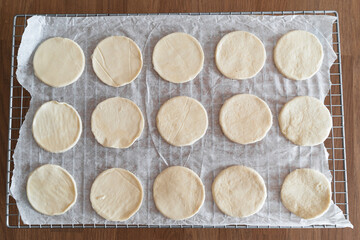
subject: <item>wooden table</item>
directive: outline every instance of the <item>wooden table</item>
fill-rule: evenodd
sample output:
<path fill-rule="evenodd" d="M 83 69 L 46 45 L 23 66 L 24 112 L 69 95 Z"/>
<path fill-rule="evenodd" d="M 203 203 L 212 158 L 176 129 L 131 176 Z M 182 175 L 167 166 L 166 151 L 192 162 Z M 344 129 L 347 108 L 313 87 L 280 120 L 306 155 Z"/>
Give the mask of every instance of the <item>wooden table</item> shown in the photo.
<path fill-rule="evenodd" d="M 356 159 L 360 152 L 360 124 L 356 121 L 360 120 L 360 22 L 360 0 L 354 0 L 339 1 L 335 0 L 322 0 L 318 1 L 310 0 L 255 0 L 251 1 L 221 0 L 196 1 L 192 0 L 175 1 L 167 0 L 105 0 L 101 1 L 67 0 L 1 0 L 0 5 L 0 36 L 1 78 L 2 82 L 0 92 L 1 101 L 0 110 L 3 119 L 0 123 L 0 131 L 1 135 L 0 144 L 0 239 L 113 239 L 117 238 L 126 239 L 133 239 L 137 238 L 146 239 L 193 239 L 197 238 L 212 239 L 240 238 L 255 239 L 360 239 L 360 211 L 356 208 L 360 200 L 360 162 Z M 343 73 L 345 117 L 348 176 L 348 186 L 350 210 L 350 219 L 355 229 L 7 229 L 5 222 L 5 195 L 8 125 L 11 46 L 12 26 L 13 17 L 17 14 L 74 13 L 145 13 L 168 12 L 206 12 L 249 11 L 280 11 L 283 10 L 335 10 L 339 12 L 341 39 Z"/>

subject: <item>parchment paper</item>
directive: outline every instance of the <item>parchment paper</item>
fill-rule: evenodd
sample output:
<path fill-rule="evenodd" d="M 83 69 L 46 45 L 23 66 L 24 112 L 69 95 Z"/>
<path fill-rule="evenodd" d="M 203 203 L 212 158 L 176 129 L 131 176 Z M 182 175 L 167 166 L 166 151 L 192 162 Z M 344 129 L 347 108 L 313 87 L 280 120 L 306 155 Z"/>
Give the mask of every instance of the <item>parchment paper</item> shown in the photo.
<path fill-rule="evenodd" d="M 27 224 L 101 224 L 108 223 L 94 212 L 88 197 L 91 185 L 97 175 L 110 167 L 121 167 L 133 172 L 142 182 L 144 193 L 143 203 L 139 211 L 127 221 L 117 224 L 177 224 L 214 225 L 239 224 L 281 226 L 300 226 L 314 224 L 335 224 L 342 227 L 352 227 L 351 223 L 345 219 L 341 210 L 334 203 L 322 217 L 312 220 L 303 220 L 286 210 L 280 200 L 280 189 L 285 176 L 294 169 L 308 167 L 319 170 L 332 180 L 328 165 L 328 155 L 323 144 L 312 147 L 300 147 L 289 142 L 279 131 L 277 116 L 283 105 L 289 100 L 298 95 L 309 95 L 324 100 L 330 88 L 330 68 L 336 56 L 332 49 L 332 27 L 335 17 L 327 16 L 214 16 L 132 16 L 110 17 L 53 17 L 35 16 L 29 19 L 22 40 L 18 55 L 17 79 L 30 93 L 32 97 L 30 107 L 20 131 L 20 136 L 14 154 L 15 168 L 10 191 L 16 200 L 23 221 Z M 219 171 L 234 164 L 241 164 L 254 168 L 265 180 L 268 196 L 264 206 L 257 214 L 246 218 L 234 218 L 225 216 L 214 203 L 211 192 L 212 181 Z M 167 219 L 158 212 L 154 204 L 152 194 L 152 185 L 156 176 L 168 166 L 179 165 L 188 167 L 197 173 L 203 181 L 206 191 L 206 200 L 198 214 L 188 220 L 176 221 Z M 140 107 L 146 119 L 145 129 L 141 137 L 128 149 L 112 149 L 103 147 L 97 143 L 90 129 L 92 112 L 98 103 L 115 95 L 131 99 Z M 222 133 L 218 121 L 219 109 L 226 99 L 237 93 L 246 93 L 255 94 L 267 102 L 273 114 L 273 126 L 265 138 L 257 144 L 241 145 L 230 142 Z M 202 46 L 205 54 L 204 68 L 194 80 L 183 84 L 173 84 L 162 80 L 154 70 L 151 59 L 154 46 L 161 37 L 176 31 L 186 32 L 198 39 Z M 209 127 L 205 136 L 191 147 L 173 147 L 166 143 L 160 136 L 156 129 L 155 118 L 160 105 L 170 98 L 179 95 L 185 95 L 195 98 L 201 102 L 207 110 L 209 118 Z M 60 216 L 45 216 L 35 211 L 29 204 L 26 194 L 26 183 L 29 172 L 46 163 L 58 164 L 68 170 L 76 181 L 78 192 L 77 202 L 68 212 Z M 83 122 L 83 133 L 75 147 L 65 153 L 53 154 L 41 149 L 32 138 L 31 124 L 35 112 L 45 101 L 56 100 L 71 104 L 79 113 Z M 86 67 L 80 79 L 73 84 L 60 88 L 49 87 L 35 77 L 32 65 L 33 54 L 40 43 L 51 37 L 64 37 L 72 39 L 80 45 L 86 57 Z M 100 40 L 113 35 L 122 35 L 132 38 L 142 50 L 144 65 L 139 77 L 131 84 L 118 88 L 111 87 L 104 84 L 96 77 L 91 65 L 91 54 Z M 296 29 L 302 29 L 313 33 L 318 37 L 324 47 L 324 61 L 320 70 L 314 77 L 305 81 L 296 81 L 288 80 L 278 72 L 274 65 L 272 52 L 276 42 L 283 34 Z M 261 39 L 266 48 L 267 58 L 264 68 L 252 79 L 240 81 L 227 79 L 218 71 L 214 62 L 214 53 L 216 45 L 223 35 L 235 30 L 242 30 L 251 32 Z"/>

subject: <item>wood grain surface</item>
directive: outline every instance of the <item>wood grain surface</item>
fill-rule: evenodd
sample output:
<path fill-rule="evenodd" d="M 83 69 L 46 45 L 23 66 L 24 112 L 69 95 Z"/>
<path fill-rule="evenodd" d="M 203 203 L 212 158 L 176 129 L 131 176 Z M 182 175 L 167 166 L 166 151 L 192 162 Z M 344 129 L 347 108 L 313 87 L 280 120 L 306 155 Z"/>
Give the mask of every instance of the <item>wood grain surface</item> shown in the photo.
<path fill-rule="evenodd" d="M 1 60 L 0 73 L 1 81 L 0 96 L 1 100 L 0 111 L 2 118 L 0 125 L 0 215 L 0 239 L 76 239 L 80 240 L 105 239 L 204 239 L 360 239 L 360 211 L 357 207 L 360 203 L 360 163 L 359 159 L 360 149 L 360 92 L 360 0 L 348 0 L 344 1 L 334 0 L 246 0 L 242 1 L 234 0 L 144 0 L 106 0 L 100 1 L 91 0 L 87 1 L 81 0 L 0 0 L 0 56 Z M 346 137 L 350 214 L 350 219 L 355 229 L 10 229 L 6 228 L 5 207 L 5 195 L 6 177 L 9 99 L 12 23 L 14 15 L 19 14 L 72 13 L 141 13 L 174 12 L 265 11 L 281 11 L 284 10 L 335 10 L 339 12 L 341 40 L 343 75 Z"/>

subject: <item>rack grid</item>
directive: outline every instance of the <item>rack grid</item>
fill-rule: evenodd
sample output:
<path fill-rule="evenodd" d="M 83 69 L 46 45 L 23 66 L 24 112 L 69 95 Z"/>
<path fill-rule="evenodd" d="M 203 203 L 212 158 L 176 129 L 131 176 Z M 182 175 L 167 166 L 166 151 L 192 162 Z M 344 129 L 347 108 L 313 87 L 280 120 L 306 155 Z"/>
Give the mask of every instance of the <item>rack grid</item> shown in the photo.
<path fill-rule="evenodd" d="M 325 145 L 329 154 L 329 167 L 333 177 L 332 188 L 332 198 L 334 202 L 344 213 L 346 219 L 349 219 L 348 192 L 345 140 L 343 95 L 339 25 L 338 14 L 336 11 L 273 11 L 271 12 L 223 12 L 201 13 L 166 13 L 144 14 L 45 14 L 41 16 L 68 17 L 85 17 L 108 16 L 129 16 L 152 15 L 272 15 L 276 16 L 287 15 L 326 15 L 335 16 L 336 20 L 333 25 L 333 48 L 337 56 L 337 60 L 333 64 L 330 70 L 331 86 L 330 90 L 325 100 L 325 104 L 332 116 L 333 122 L 333 127 L 329 136 L 325 141 Z M 28 15 L 15 15 L 13 23 L 12 48 L 11 62 L 10 91 L 9 118 L 8 141 L 7 166 L 6 203 L 6 225 L 10 228 L 335 228 L 339 226 L 335 225 L 314 225 L 298 227 L 290 226 L 268 226 L 246 225 L 219 225 L 215 226 L 211 225 L 140 225 L 108 224 L 104 225 L 94 224 L 59 224 L 37 225 L 27 225 L 23 223 L 14 198 L 10 194 L 11 179 L 13 174 L 14 167 L 13 154 L 19 135 L 20 128 L 24 120 L 30 105 L 31 96 L 18 82 L 15 75 L 17 67 L 17 55 L 21 40 L 22 35 L 25 29 L 28 19 L 34 15 L 30 14 Z"/>

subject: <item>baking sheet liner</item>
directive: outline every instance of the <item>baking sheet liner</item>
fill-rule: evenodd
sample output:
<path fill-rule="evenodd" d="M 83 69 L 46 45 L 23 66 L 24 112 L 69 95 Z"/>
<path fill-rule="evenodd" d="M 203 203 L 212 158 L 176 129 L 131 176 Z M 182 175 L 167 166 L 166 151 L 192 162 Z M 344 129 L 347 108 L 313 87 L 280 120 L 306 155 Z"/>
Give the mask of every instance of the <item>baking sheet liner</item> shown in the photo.
<path fill-rule="evenodd" d="M 291 143 L 280 133 L 277 116 L 283 105 L 294 97 L 300 95 L 309 95 L 324 100 L 330 88 L 330 68 L 336 57 L 332 47 L 332 27 L 336 18 L 331 16 L 239 16 L 234 15 L 182 16 L 163 16 L 70 17 L 54 17 L 36 16 L 29 18 L 18 53 L 17 79 L 32 96 L 30 107 L 20 131 L 20 136 L 13 156 L 15 167 L 12 179 L 11 194 L 16 200 L 24 224 L 110 224 L 114 223 L 103 219 L 93 211 L 89 198 L 91 185 L 97 175 L 108 168 L 119 167 L 129 170 L 139 178 L 143 186 L 144 194 L 143 204 L 138 212 L 128 220 L 117 224 L 194 225 L 214 225 L 239 224 L 275 226 L 304 226 L 314 224 L 335 224 L 340 227 L 352 227 L 339 208 L 333 203 L 328 211 L 321 217 L 311 220 L 303 220 L 291 213 L 281 204 L 280 195 L 281 184 L 288 173 L 295 169 L 308 167 L 319 170 L 331 180 L 326 149 L 323 144 L 311 147 L 300 147 Z M 265 180 L 268 196 L 262 209 L 255 215 L 244 218 L 235 218 L 224 215 L 214 203 L 211 192 L 211 185 L 214 178 L 221 170 L 236 163 L 254 168 Z M 168 166 L 174 165 L 186 166 L 197 173 L 205 184 L 206 196 L 205 202 L 198 214 L 188 220 L 176 221 L 167 219 L 160 214 L 155 207 L 152 195 L 152 185 L 156 176 Z M 112 149 L 103 147 L 97 143 L 91 131 L 91 114 L 97 104 L 106 99 L 115 96 L 125 97 L 132 100 L 140 107 L 146 119 L 144 131 L 141 137 L 129 149 Z M 266 101 L 273 114 L 273 125 L 266 137 L 262 141 L 248 145 L 241 145 L 231 142 L 222 134 L 218 119 L 219 110 L 226 99 L 237 93 L 248 93 L 256 95 Z M 175 84 L 162 80 L 152 67 L 152 51 L 158 40 L 166 35 L 176 31 L 189 33 L 200 41 L 205 54 L 204 68 L 194 80 L 184 84 Z M 179 95 L 190 96 L 200 101 L 206 109 L 209 117 L 209 127 L 205 136 L 191 147 L 173 147 L 166 143 L 160 136 L 156 129 L 155 120 L 158 109 L 167 99 Z M 67 169 L 76 181 L 78 192 L 77 202 L 66 214 L 58 216 L 45 216 L 35 211 L 29 204 L 26 194 L 26 183 L 28 174 L 40 165 L 49 163 L 57 164 Z M 32 61 L 35 50 L 40 43 L 51 37 L 64 37 L 72 39 L 80 45 L 84 52 L 87 66 L 78 81 L 66 87 L 54 88 L 47 86 L 34 76 Z M 55 100 L 71 104 L 80 114 L 83 124 L 83 133 L 78 143 L 70 150 L 64 153 L 54 154 L 41 149 L 33 139 L 31 128 L 34 113 L 43 103 L 50 100 Z M 107 86 L 96 77 L 91 65 L 91 55 L 97 44 L 103 39 L 113 35 L 122 35 L 132 38 L 138 45 L 142 52 L 144 63 L 141 73 L 131 84 L 118 88 Z M 217 70 L 214 60 L 214 53 L 216 45 L 223 35 L 235 30 L 250 31 L 263 41 L 266 50 L 267 58 L 264 68 L 254 78 L 239 81 L 227 79 Z M 324 60 L 321 68 L 315 76 L 306 81 L 294 81 L 287 79 L 278 72 L 274 64 L 272 52 L 277 40 L 286 32 L 297 29 L 305 30 L 314 33 L 323 45 L 324 53 Z"/>

